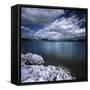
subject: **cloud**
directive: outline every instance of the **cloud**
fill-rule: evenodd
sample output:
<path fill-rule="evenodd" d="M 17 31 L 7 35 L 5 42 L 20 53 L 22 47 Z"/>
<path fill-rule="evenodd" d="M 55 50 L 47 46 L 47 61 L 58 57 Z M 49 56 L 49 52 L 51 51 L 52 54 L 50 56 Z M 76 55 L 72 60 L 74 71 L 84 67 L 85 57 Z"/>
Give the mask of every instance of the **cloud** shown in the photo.
<path fill-rule="evenodd" d="M 45 27 L 39 30 L 35 33 L 35 36 L 41 38 L 54 39 L 59 40 L 57 39 L 61 40 L 59 39 L 65 39 L 76 38 L 82 36 L 84 37 L 85 35 L 85 28 L 80 28 L 79 23 L 82 23 L 80 22 L 84 20 L 82 19 L 79 20 L 76 15 L 72 15 L 72 16 L 67 18 L 63 17 L 59 19 L 57 19 L 53 22 Z"/>
<path fill-rule="evenodd" d="M 24 38 L 32 38 L 34 33 L 36 33 L 34 31 L 27 27 L 23 26 L 21 26 L 21 37 Z"/>
<path fill-rule="evenodd" d="M 49 9 L 33 8 L 22 8 L 21 12 L 22 25 L 21 30 L 22 28 L 22 37 L 26 38 L 41 39 L 59 40 L 64 39 L 78 39 L 85 38 L 85 21 L 86 19 L 84 14 L 85 14 L 83 10 L 83 12 L 81 11 L 79 12 L 78 10 L 76 13 L 75 9 L 73 12 L 73 10 L 69 11 L 60 9 Z M 23 24 L 24 23 L 26 24 Z"/>
<path fill-rule="evenodd" d="M 50 9 L 42 9 L 38 8 L 40 9 L 36 8 L 22 8 L 22 14 L 21 12 L 22 19 L 29 21 L 31 23 L 38 24 L 42 25 L 40 24 L 44 25 L 50 23 L 59 16 L 63 15 L 64 14 L 64 10 Z"/>

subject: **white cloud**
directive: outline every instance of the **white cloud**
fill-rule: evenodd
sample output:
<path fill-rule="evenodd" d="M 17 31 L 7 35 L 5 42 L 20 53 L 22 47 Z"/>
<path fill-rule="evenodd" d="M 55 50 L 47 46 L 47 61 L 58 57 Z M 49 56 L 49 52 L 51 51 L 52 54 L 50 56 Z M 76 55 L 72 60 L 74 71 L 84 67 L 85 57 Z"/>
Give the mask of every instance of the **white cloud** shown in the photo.
<path fill-rule="evenodd" d="M 31 8 L 22 8 L 22 19 L 23 19 L 27 20 L 25 22 L 29 21 L 28 22 L 28 24 L 31 23 L 31 24 L 33 23 L 34 25 L 43 26 L 43 28 L 37 28 L 37 30 L 34 30 L 34 33 L 33 30 L 30 29 L 30 26 L 29 28 L 25 27 L 23 28 L 22 26 L 22 31 L 23 33 L 26 29 L 26 32 L 21 34 L 23 35 L 22 36 L 31 38 L 31 36 L 34 38 L 38 38 L 36 39 L 41 38 L 52 39 L 56 40 L 63 39 L 75 38 L 75 37 L 77 38 L 79 36 L 83 36 L 84 38 L 85 34 L 85 29 L 84 25 L 82 29 L 81 27 L 79 26 L 83 24 L 81 23 L 85 23 L 85 18 L 84 16 L 81 20 L 80 18 L 75 15 L 77 14 L 72 14 L 72 17 L 71 15 L 68 17 L 65 16 L 66 12 L 65 10 L 49 9 L 32 8 Z M 60 17 L 61 16 L 63 17 Z"/>
<path fill-rule="evenodd" d="M 23 26 L 21 26 L 21 37 L 24 38 L 32 38 L 34 33 L 36 33 L 34 31 L 27 27 Z"/>
<path fill-rule="evenodd" d="M 71 17 L 67 17 L 69 18 L 62 17 L 61 19 L 57 19 L 52 23 L 43 28 L 39 30 L 35 33 L 35 36 L 42 38 L 53 39 L 58 39 L 56 40 L 60 39 L 75 38 L 76 37 L 77 39 L 77 36 L 85 36 L 85 28 L 80 28 L 80 26 L 78 24 L 82 21 L 80 20 L 74 15 Z"/>

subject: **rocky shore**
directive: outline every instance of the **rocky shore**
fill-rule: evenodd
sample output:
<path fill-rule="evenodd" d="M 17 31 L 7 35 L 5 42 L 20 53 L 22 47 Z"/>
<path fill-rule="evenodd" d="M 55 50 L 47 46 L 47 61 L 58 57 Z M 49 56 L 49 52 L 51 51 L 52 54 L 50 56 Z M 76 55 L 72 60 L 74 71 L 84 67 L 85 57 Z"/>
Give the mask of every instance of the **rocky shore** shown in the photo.
<path fill-rule="evenodd" d="M 29 53 L 25 53 L 27 54 L 21 54 L 21 81 L 22 83 L 27 82 L 38 82 L 49 81 L 53 81 L 68 80 L 73 80 L 76 78 L 72 76 L 70 72 L 70 71 L 65 68 L 63 68 L 59 66 L 57 67 L 58 66 L 48 65 L 47 66 L 43 65 L 45 61 L 44 60 L 42 56 L 40 55 Z"/>

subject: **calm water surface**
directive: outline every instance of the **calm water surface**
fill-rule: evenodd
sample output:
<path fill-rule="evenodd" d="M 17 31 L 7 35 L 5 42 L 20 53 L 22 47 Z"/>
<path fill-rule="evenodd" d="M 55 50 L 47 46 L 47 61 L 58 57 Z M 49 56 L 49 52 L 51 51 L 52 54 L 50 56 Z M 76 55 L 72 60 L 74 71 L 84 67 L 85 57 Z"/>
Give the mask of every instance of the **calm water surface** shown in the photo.
<path fill-rule="evenodd" d="M 62 65 L 66 67 L 71 70 L 72 74 L 78 79 L 82 79 L 84 80 L 86 76 L 85 77 L 86 73 L 85 68 L 86 63 L 85 59 L 86 61 L 85 52 L 86 46 L 85 42 L 63 42 L 57 41 L 59 42 L 55 41 L 57 42 L 51 41 L 28 41 L 22 40 L 21 43 L 21 53 L 25 53 L 32 52 L 30 53 L 41 55 L 44 59 L 46 65 L 54 65 L 59 66 L 57 65 Z"/>

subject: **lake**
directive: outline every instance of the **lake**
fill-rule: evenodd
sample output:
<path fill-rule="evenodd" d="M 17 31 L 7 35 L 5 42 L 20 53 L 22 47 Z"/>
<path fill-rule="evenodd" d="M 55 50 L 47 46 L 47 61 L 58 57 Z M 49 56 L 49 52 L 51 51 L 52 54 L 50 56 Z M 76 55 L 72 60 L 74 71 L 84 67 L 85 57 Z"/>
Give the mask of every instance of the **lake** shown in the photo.
<path fill-rule="evenodd" d="M 46 65 L 53 65 L 58 66 L 60 65 L 65 67 L 69 69 L 76 78 L 76 79 L 83 80 L 86 78 L 86 70 L 85 72 L 86 68 L 85 69 L 86 65 L 85 67 L 86 63 L 86 55 L 85 57 L 86 53 L 85 55 L 86 49 L 86 45 L 85 43 L 87 42 L 76 42 L 72 41 L 74 42 L 69 41 L 65 42 L 67 41 L 51 41 L 35 40 L 30 41 L 28 40 L 21 40 L 21 53 L 27 53 L 31 52 L 31 53 L 40 55 L 44 58 L 45 64 Z"/>

